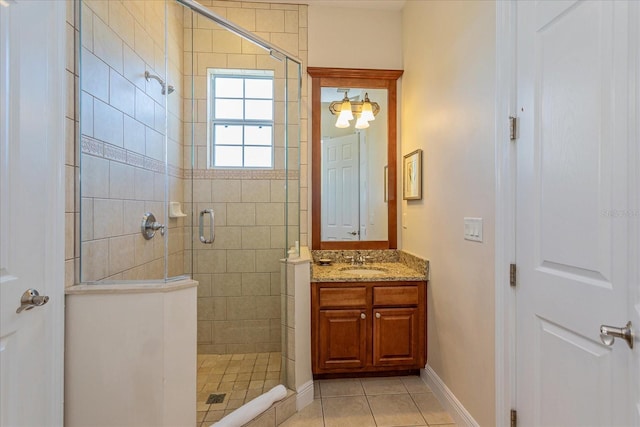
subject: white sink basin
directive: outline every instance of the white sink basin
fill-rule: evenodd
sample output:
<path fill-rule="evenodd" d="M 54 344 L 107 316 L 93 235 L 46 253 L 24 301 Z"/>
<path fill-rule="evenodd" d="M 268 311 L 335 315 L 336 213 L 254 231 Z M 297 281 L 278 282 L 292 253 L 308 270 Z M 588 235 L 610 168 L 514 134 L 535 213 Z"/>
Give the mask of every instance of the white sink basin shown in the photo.
<path fill-rule="evenodd" d="M 373 276 L 385 274 L 385 270 L 362 267 L 347 267 L 340 270 L 346 273 L 358 275 L 363 276 Z"/>

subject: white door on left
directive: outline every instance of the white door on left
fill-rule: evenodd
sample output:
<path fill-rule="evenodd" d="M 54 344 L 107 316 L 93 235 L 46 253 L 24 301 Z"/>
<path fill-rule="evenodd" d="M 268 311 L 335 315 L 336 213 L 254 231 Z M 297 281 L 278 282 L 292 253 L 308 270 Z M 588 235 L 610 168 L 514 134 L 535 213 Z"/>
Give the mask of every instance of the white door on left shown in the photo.
<path fill-rule="evenodd" d="M 63 424 L 64 248 L 64 196 L 65 52 L 65 1 L 1 0 L 0 5 L 0 426 L 57 426 Z M 21 304 L 21 296 L 30 288 L 50 298 L 46 304 L 17 312 Z"/>

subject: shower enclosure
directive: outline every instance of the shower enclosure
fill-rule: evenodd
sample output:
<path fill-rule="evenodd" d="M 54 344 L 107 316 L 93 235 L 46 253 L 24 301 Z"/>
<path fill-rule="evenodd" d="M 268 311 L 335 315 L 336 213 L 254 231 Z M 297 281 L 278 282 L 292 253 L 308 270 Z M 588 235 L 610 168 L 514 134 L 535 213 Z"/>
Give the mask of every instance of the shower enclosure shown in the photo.
<path fill-rule="evenodd" d="M 80 263 L 79 282 L 91 284 L 176 281 L 188 277 L 198 280 L 198 353 L 251 353 L 287 351 L 286 336 L 283 332 L 287 302 L 285 277 L 281 277 L 280 261 L 300 239 L 301 60 L 275 45 L 279 42 L 297 51 L 300 25 L 298 6 L 273 8 L 268 4 L 225 2 L 194 3 L 190 0 L 126 1 L 84 1 L 80 3 L 80 142 L 80 225 L 79 229 Z"/>

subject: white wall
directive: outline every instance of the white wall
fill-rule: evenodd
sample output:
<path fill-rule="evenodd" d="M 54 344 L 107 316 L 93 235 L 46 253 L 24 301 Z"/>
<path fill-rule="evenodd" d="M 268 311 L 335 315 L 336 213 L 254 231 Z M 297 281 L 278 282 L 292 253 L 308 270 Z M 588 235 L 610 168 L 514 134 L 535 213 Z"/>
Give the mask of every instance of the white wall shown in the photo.
<path fill-rule="evenodd" d="M 495 197 L 494 184 L 495 20 L 495 3 L 470 1 L 408 1 L 403 11 L 403 43 L 404 71 L 401 98 L 402 102 L 401 151 L 406 154 L 418 148 L 423 149 L 423 200 L 402 204 L 407 227 L 402 229 L 403 249 L 430 260 L 431 274 L 428 290 L 428 363 L 480 425 L 495 425 L 494 346 L 494 236 Z M 463 240 L 463 217 L 484 217 L 484 243 L 471 242 Z"/>

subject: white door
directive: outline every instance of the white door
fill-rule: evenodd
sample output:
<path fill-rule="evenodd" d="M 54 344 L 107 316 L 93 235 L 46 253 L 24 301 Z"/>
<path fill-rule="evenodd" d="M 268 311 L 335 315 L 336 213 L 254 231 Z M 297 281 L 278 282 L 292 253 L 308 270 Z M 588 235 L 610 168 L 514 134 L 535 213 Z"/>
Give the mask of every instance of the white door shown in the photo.
<path fill-rule="evenodd" d="M 63 415 L 64 242 L 64 99 L 65 2 L 22 0 L 3 0 L 0 4 L 0 426 L 62 426 Z M 45 305 L 17 313 L 22 294 L 30 287 L 51 298 Z"/>
<path fill-rule="evenodd" d="M 541 1 L 537 2 L 517 2 L 517 103 L 520 120 L 520 136 L 517 142 L 517 225 L 516 256 L 518 268 L 517 303 L 517 403 L 518 426 L 638 426 L 638 394 L 637 345 L 632 351 L 624 340 L 618 338 L 611 347 L 602 344 L 600 336 L 600 324 L 623 327 L 630 319 L 636 332 L 640 331 L 640 321 L 633 305 L 637 303 L 638 255 L 638 161 L 639 19 L 637 2 L 609 1 Z"/>
<path fill-rule="evenodd" d="M 338 241 L 359 240 L 359 175 L 358 134 L 354 134 L 323 140 L 322 201 L 323 205 L 322 214 L 322 241 Z"/>

